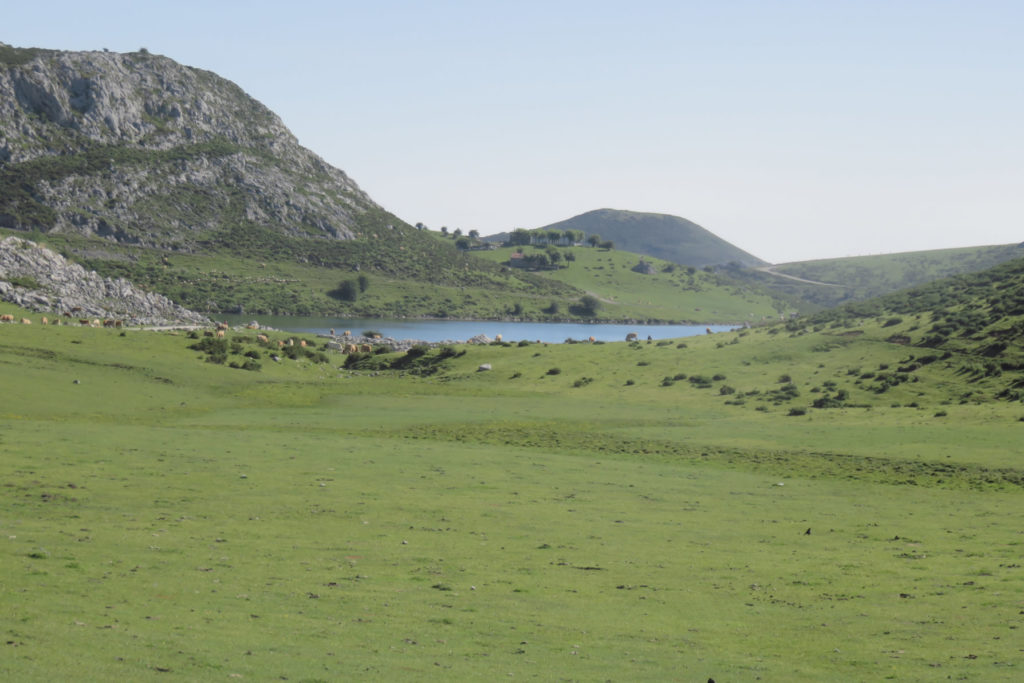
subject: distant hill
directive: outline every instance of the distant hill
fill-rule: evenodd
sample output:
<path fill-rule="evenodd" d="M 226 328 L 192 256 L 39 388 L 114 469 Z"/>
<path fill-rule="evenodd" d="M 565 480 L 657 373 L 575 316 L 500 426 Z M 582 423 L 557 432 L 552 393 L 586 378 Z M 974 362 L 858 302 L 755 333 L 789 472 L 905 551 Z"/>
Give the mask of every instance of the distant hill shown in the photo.
<path fill-rule="evenodd" d="M 732 277 L 764 288 L 780 296 L 818 308 L 826 308 L 850 302 L 861 301 L 955 275 L 981 271 L 1024 255 L 1024 244 L 1001 245 L 946 249 L 794 262 L 752 269 L 727 268 Z"/>
<path fill-rule="evenodd" d="M 671 215 L 599 208 L 563 221 L 544 226 L 539 230 L 575 230 L 583 232 L 586 236 L 599 235 L 601 239 L 613 241 L 616 248 L 658 258 L 679 264 L 698 267 L 736 262 L 745 266 L 762 266 L 766 262 L 742 250 L 687 219 Z M 508 239 L 509 232 L 485 238 L 497 242 Z"/>

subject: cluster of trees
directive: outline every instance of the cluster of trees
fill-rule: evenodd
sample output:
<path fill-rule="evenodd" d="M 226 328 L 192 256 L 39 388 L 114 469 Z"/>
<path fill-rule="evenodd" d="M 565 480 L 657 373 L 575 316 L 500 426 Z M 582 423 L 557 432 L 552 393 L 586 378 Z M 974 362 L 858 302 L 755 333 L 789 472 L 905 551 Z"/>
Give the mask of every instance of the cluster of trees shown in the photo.
<path fill-rule="evenodd" d="M 613 249 L 615 244 L 611 241 L 606 241 L 596 234 L 586 236 L 583 231 L 571 229 L 564 230 L 548 229 L 527 230 L 519 227 L 511 233 L 506 244 L 512 246 L 527 246 L 531 245 L 538 246 L 572 246 L 586 243 L 595 248 Z"/>
<path fill-rule="evenodd" d="M 562 267 L 562 262 L 565 261 L 568 268 L 568 262 L 575 261 L 575 255 L 570 251 L 560 252 L 554 246 L 549 246 L 543 251 L 538 251 L 528 254 L 524 253 L 523 249 L 519 248 L 516 252 L 522 255 L 521 262 L 524 267 L 531 269 L 536 269 L 557 268 Z"/>
<path fill-rule="evenodd" d="M 357 278 L 344 280 L 333 290 L 326 293 L 337 300 L 348 302 L 354 302 L 358 300 L 358 295 L 366 291 L 369 285 L 369 281 L 366 275 L 360 274 Z"/>

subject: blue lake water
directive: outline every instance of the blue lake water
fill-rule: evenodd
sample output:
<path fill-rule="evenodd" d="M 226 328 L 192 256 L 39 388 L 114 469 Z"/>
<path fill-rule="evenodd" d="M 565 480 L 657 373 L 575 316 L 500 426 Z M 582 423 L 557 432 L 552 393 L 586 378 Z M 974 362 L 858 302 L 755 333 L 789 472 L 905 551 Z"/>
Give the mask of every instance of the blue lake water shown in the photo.
<path fill-rule="evenodd" d="M 348 330 L 356 335 L 372 330 L 396 339 L 414 339 L 428 342 L 463 341 L 480 334 L 493 338 L 500 333 L 505 341 L 531 340 L 552 343 L 563 343 L 566 339 L 585 340 L 592 336 L 599 341 L 623 341 L 628 333 L 637 333 L 641 340 L 675 338 L 705 334 L 709 328 L 712 332 L 728 331 L 735 326 L 711 325 L 642 325 L 485 321 L 362 319 L 259 315 L 222 315 L 218 318 L 234 325 L 243 324 L 255 320 L 261 324 L 281 330 L 325 335 L 333 328 L 338 335 Z"/>

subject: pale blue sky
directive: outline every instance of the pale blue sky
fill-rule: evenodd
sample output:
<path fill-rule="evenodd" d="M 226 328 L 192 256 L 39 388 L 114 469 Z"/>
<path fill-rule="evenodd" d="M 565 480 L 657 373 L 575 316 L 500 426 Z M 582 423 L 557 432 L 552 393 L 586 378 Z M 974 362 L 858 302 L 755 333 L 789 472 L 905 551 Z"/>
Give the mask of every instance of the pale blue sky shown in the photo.
<path fill-rule="evenodd" d="M 1024 3 L 1016 1 L 873 0 L 549 2 L 230 1 L 126 2 L 56 2 L 5 6 L 0 41 L 22 47 L 132 51 L 142 47 L 229 78 L 277 113 L 303 144 L 354 178 L 376 201 L 409 222 L 492 233 L 517 227 L 536 227 L 603 207 L 677 214 L 698 223 L 741 248 L 772 262 L 922 249 L 1021 242 L 1024 229 Z"/>

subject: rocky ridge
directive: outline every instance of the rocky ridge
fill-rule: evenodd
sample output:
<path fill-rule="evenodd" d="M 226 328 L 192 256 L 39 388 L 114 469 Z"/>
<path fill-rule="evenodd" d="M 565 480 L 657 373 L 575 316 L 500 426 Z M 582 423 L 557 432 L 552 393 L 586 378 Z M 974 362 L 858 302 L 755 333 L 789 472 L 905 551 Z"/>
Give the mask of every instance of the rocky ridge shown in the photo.
<path fill-rule="evenodd" d="M 126 280 L 104 278 L 35 243 L 15 237 L 0 239 L 0 300 L 39 312 L 56 314 L 71 313 L 75 318 L 98 317 L 122 320 L 128 324 L 149 325 L 169 325 L 174 324 L 207 325 L 211 324 L 208 318 L 178 305 L 161 295 L 140 290 Z"/>
<path fill-rule="evenodd" d="M 81 52 L 14 48 L 0 42 L 0 227 L 74 233 L 147 246 L 192 251 L 200 242 L 231 227 L 261 228 L 293 236 L 346 239 L 358 236 L 360 215 L 380 208 L 346 175 L 301 146 L 276 115 L 225 78 L 143 50 L 124 54 L 103 51 Z"/>

